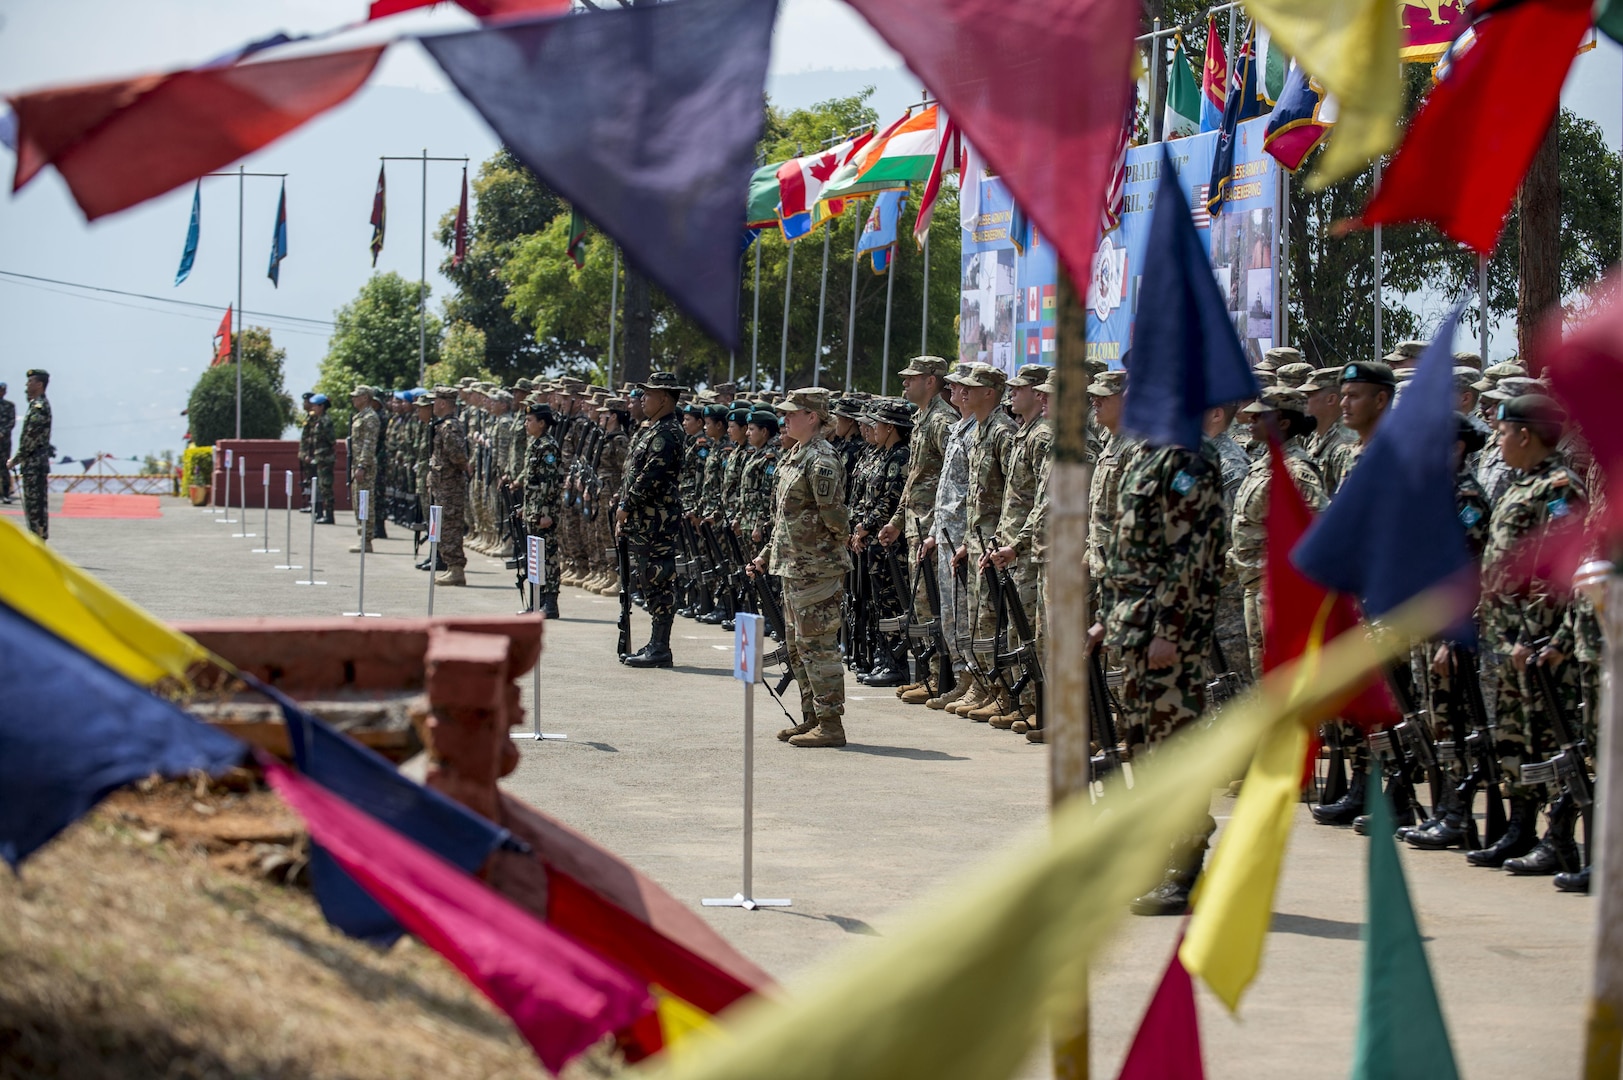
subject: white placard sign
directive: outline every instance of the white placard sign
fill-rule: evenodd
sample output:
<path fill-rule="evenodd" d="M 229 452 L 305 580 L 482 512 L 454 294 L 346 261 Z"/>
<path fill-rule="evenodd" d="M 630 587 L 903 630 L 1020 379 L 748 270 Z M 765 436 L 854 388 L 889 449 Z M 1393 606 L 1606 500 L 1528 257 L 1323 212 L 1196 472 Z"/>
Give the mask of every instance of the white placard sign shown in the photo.
<path fill-rule="evenodd" d="M 290 500 L 293 492 L 293 475 L 292 471 L 285 471 L 285 494 Z"/>
<path fill-rule="evenodd" d="M 369 504 L 369 491 L 365 489 L 360 489 L 357 494 L 358 500 L 357 514 L 363 521 L 368 518 Z"/>
<path fill-rule="evenodd" d="M 762 637 L 764 622 L 759 615 L 740 613 L 735 616 L 733 657 L 734 661 L 733 677 L 741 682 L 755 683 L 760 681 L 760 667 L 762 655 Z"/>
<path fill-rule="evenodd" d="M 543 546 L 544 542 L 541 537 L 530 534 L 527 538 L 527 550 L 528 572 L 527 579 L 530 584 L 539 586 L 542 581 L 541 563 L 544 557 Z"/>
<path fill-rule="evenodd" d="M 239 480 L 244 479 L 245 475 L 246 459 L 240 457 L 237 461 Z"/>
<path fill-rule="evenodd" d="M 439 544 L 441 537 L 441 507 L 437 505 L 429 506 L 428 541 L 433 544 Z"/>
<path fill-rule="evenodd" d="M 230 448 L 225 448 L 225 469 L 228 470 L 233 466 L 233 450 Z"/>

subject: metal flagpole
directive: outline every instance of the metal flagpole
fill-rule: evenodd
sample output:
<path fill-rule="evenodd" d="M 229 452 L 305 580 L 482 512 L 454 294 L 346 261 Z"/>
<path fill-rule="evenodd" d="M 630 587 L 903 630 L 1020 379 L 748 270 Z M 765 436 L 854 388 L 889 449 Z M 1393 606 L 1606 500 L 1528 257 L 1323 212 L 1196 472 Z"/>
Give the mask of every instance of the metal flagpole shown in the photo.
<path fill-rule="evenodd" d="M 609 324 L 609 336 L 606 380 L 609 388 L 613 390 L 615 370 L 615 347 L 618 297 L 618 283 L 620 275 L 620 262 L 618 245 L 615 245 L 613 251 L 613 267 L 611 281 L 611 306 Z"/>
<path fill-rule="evenodd" d="M 1273 302 L 1273 344 L 1277 346 L 1286 344 L 1284 330 L 1284 318 L 1281 301 L 1282 267 L 1281 251 L 1282 235 L 1280 212 L 1282 187 L 1280 181 L 1286 171 L 1275 163 L 1276 178 L 1274 183 L 1276 204 L 1275 227 L 1271 240 L 1272 280 Z"/>
<path fill-rule="evenodd" d="M 1384 303 L 1383 292 L 1382 239 L 1382 225 L 1376 222 L 1373 229 L 1374 269 L 1374 296 L 1375 302 L 1373 328 L 1374 334 L 1374 359 L 1379 360 L 1382 355 L 1382 319 Z M 1374 183 L 1378 189 L 1382 176 L 1382 160 L 1377 156 L 1374 167 Z"/>
<path fill-rule="evenodd" d="M 1148 118 L 1150 142 L 1160 141 L 1161 133 L 1157 106 L 1157 92 L 1159 84 L 1159 72 L 1161 65 L 1161 20 L 1155 17 L 1147 44 L 1148 66 Z"/>
<path fill-rule="evenodd" d="M 821 351 L 826 301 L 828 267 L 831 239 L 832 225 L 826 224 L 824 228 L 824 240 L 818 318 L 812 377 L 812 387 L 820 387 L 820 374 L 822 355 Z"/>
<path fill-rule="evenodd" d="M 891 246 L 887 266 L 886 309 L 884 324 L 884 334 L 882 352 L 882 396 L 888 396 L 888 360 L 894 283 L 897 271 L 896 262 L 897 249 L 900 245 L 900 240 Z"/>
<path fill-rule="evenodd" d="M 789 250 L 786 271 L 784 308 L 780 355 L 780 366 L 777 389 L 781 392 L 786 389 L 786 368 L 790 311 L 790 303 L 795 246 L 795 242 L 791 239 L 788 243 Z"/>
<path fill-rule="evenodd" d="M 426 258 L 428 211 L 427 206 L 427 175 L 429 162 L 448 162 L 459 163 L 466 167 L 469 157 L 448 157 L 430 156 L 425 147 L 420 155 L 404 156 L 380 156 L 380 161 L 385 162 L 392 160 L 420 162 L 421 166 L 422 183 L 421 208 L 419 303 L 419 369 L 417 382 L 421 384 L 426 376 Z"/>
<path fill-rule="evenodd" d="M 1290 287 L 1289 269 L 1290 261 L 1290 174 L 1288 170 L 1280 169 L 1281 185 L 1280 210 L 1276 217 L 1279 236 L 1278 286 L 1276 290 L 1275 301 L 1279 322 L 1279 341 L 1275 344 L 1286 344 L 1289 339 L 1289 322 L 1288 299 Z"/>
<path fill-rule="evenodd" d="M 1478 278 L 1479 306 L 1479 351 L 1483 367 L 1491 366 L 1488 357 L 1489 344 L 1488 281 L 1489 257 L 1483 254 L 1479 257 Z"/>
<path fill-rule="evenodd" d="M 539 612 L 541 608 L 539 588 L 544 575 L 546 540 L 542 537 L 531 535 L 526 537 L 526 575 L 530 590 L 530 611 Z M 540 725 L 540 701 L 541 697 L 540 660 L 539 655 L 532 671 L 532 703 L 531 708 L 532 728 L 530 732 L 510 735 L 513 740 L 566 740 L 568 735 L 559 733 L 542 733 Z"/>
<path fill-rule="evenodd" d="M 752 393 L 759 387 L 759 341 L 760 319 L 760 281 L 762 250 L 764 243 L 763 237 L 758 234 L 755 243 L 752 332 L 752 372 L 750 386 Z"/>
<path fill-rule="evenodd" d="M 238 175 L 239 185 L 239 230 L 237 260 L 237 290 L 236 313 L 237 332 L 233 345 L 234 361 L 236 368 L 235 439 L 242 439 L 242 367 L 241 340 L 243 293 L 244 200 L 245 192 L 245 166 L 239 165 Z"/>
<path fill-rule="evenodd" d="M 930 236 L 928 231 L 925 236 L 922 253 L 923 263 L 923 295 L 921 313 L 921 336 L 920 355 L 928 354 L 927 336 L 928 332 L 929 285 L 930 267 Z M 888 383 L 888 369 L 885 375 Z"/>
<path fill-rule="evenodd" d="M 844 386 L 845 392 L 850 393 L 853 376 L 854 348 L 854 324 L 857 290 L 857 273 L 860 260 L 859 248 L 865 227 L 865 223 L 854 225 L 853 255 L 847 330 L 847 357 Z"/>

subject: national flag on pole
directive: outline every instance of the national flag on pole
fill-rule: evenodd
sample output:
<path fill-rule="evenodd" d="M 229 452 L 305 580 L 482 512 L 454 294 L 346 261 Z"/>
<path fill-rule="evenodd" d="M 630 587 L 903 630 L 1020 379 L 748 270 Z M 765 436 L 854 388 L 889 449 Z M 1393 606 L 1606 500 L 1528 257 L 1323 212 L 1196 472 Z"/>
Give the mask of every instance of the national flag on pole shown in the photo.
<path fill-rule="evenodd" d="M 1107 234 L 1120 224 L 1126 178 L 1126 164 L 1127 152 L 1137 120 L 1137 87 L 1135 83 L 1129 91 L 1127 109 L 1117 146 L 1116 158 L 1107 190 L 1102 218 L 1102 231 Z"/>
<path fill-rule="evenodd" d="M 512 16 L 541 14 L 550 11 L 561 11 L 569 9 L 569 0 L 455 0 L 457 5 L 482 20 Z M 368 16 L 369 21 L 411 10 L 431 6 L 441 0 L 371 0 Z"/>
<path fill-rule="evenodd" d="M 936 202 L 938 198 L 944 172 L 949 168 L 960 168 L 959 151 L 960 139 L 955 126 L 949 117 L 939 140 L 934 158 L 921 196 L 919 209 L 913 231 L 915 241 L 922 250 L 928 234 Z"/>
<path fill-rule="evenodd" d="M 777 209 L 780 198 L 780 186 L 776 174 L 782 163 L 758 166 L 752 173 L 749 183 L 746 214 L 746 229 L 762 229 L 776 226 L 778 221 Z"/>
<path fill-rule="evenodd" d="M 1215 14 L 1209 14 L 1206 51 L 1202 74 L 1201 95 L 1200 131 L 1205 132 L 1221 129 L 1227 100 L 1229 81 L 1228 64 L 1223 42 L 1217 31 Z"/>
<path fill-rule="evenodd" d="M 1175 34 L 1175 47 L 1168 75 L 1166 102 L 1163 123 L 1163 136 L 1167 139 L 1187 137 L 1199 133 L 1201 129 L 1202 98 L 1201 89 L 1185 51 L 1182 36 Z"/>
<path fill-rule="evenodd" d="M 1364 226 L 1429 220 L 1450 238 L 1486 255 L 1496 246 L 1517 191 L 1556 114 L 1563 84 L 1594 13 L 1590 0 L 1530 0 L 1524 3 L 1499 5 L 1474 24 L 1476 39 L 1471 48 L 1454 53 L 1448 74 L 1425 98 L 1359 220 Z M 1344 127 L 1347 101 L 1342 97 Z"/>
<path fill-rule="evenodd" d="M 1448 49 L 1450 44 L 1470 23 L 1465 4 L 1442 3 L 1433 8 L 1424 5 L 1412 7 L 1406 4 L 1400 6 L 1399 13 L 1401 36 L 1400 55 L 1405 62 L 1436 62 Z"/>
<path fill-rule="evenodd" d="M 1211 169 L 1207 201 L 1208 212 L 1215 215 L 1222 211 L 1233 177 L 1235 147 L 1240 122 L 1260 115 L 1260 98 L 1257 88 L 1254 42 L 1249 36 L 1238 53 Z"/>
<path fill-rule="evenodd" d="M 1263 105 L 1271 107 L 1280 99 L 1292 61 L 1288 54 L 1277 45 L 1267 27 L 1259 23 L 1254 30 L 1254 58 L 1256 66 L 1256 91 Z"/>
<path fill-rule="evenodd" d="M 384 245 L 386 218 L 386 166 L 381 164 L 375 191 L 370 220 L 372 227 L 372 237 L 370 243 L 370 249 L 372 257 L 372 265 L 375 269 L 377 259 Z"/>
<path fill-rule="evenodd" d="M 228 307 L 213 337 L 214 347 L 214 354 L 210 366 L 216 366 L 229 360 L 232 353 L 232 330 L 233 308 L 229 303 Z"/>
<path fill-rule="evenodd" d="M 779 199 L 782 217 L 790 217 L 809 212 L 823 197 L 823 188 L 837 171 L 851 160 L 852 156 L 868 144 L 875 134 L 870 130 L 853 139 L 848 140 L 814 154 L 792 159 L 779 166 L 775 174 L 779 183 Z"/>
<path fill-rule="evenodd" d="M 453 248 L 452 263 L 453 267 L 460 266 L 466 257 L 468 220 L 468 190 L 467 167 L 464 166 L 461 185 L 460 199 L 453 229 Z"/>
<path fill-rule="evenodd" d="M 886 273 L 897 240 L 899 219 L 907 193 L 901 189 L 878 193 L 864 225 L 862 234 L 857 243 L 857 255 L 871 251 L 871 261 L 874 274 Z"/>
<path fill-rule="evenodd" d="M 906 115 L 882 131 L 828 180 L 824 190 L 824 198 L 867 194 L 905 187 L 912 182 L 926 181 L 929 177 L 940 143 L 938 106 L 932 105 L 917 112 Z"/>
<path fill-rule="evenodd" d="M 274 287 L 279 287 L 279 264 L 287 257 L 288 249 L 285 183 L 285 178 L 282 184 L 274 227 L 268 270 L 268 276 L 272 281 Z"/>
<path fill-rule="evenodd" d="M 578 269 L 584 267 L 585 257 L 584 245 L 588 223 L 577 207 L 572 206 L 569 227 L 567 246 L 567 253 Z M 752 241 L 754 234 L 750 234 Z"/>
<path fill-rule="evenodd" d="M 1623 0 L 1603 0 L 1596 12 L 1596 27 L 1619 43 L 1623 43 Z"/>
<path fill-rule="evenodd" d="M 1308 155 L 1329 135 L 1338 113 L 1337 100 L 1324 94 L 1321 87 L 1300 66 L 1293 63 L 1285 83 L 1266 125 L 1263 149 L 1293 173 L 1299 169 Z"/>
<path fill-rule="evenodd" d="M 200 178 L 194 187 L 194 194 L 182 256 L 174 284 L 178 286 L 187 279 L 194 265 L 200 238 Z"/>
<path fill-rule="evenodd" d="M 810 233 L 813 227 L 813 219 L 810 211 L 788 217 L 780 215 L 777 220 L 781 235 L 787 243 L 802 238 Z"/>
<path fill-rule="evenodd" d="M 962 151 L 960 165 L 959 194 L 960 224 L 961 230 L 972 234 L 978 229 L 981 212 L 981 185 L 985 175 L 985 163 L 974 147 L 960 136 Z"/>

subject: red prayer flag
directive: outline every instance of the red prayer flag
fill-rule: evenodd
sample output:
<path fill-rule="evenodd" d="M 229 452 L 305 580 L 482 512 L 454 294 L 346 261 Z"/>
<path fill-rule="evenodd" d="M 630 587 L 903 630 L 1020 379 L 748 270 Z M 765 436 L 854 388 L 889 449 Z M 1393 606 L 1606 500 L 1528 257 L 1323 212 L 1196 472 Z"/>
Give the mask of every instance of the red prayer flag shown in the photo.
<path fill-rule="evenodd" d="M 12 97 L 18 128 L 14 190 L 19 190 L 48 163 L 57 167 L 89 221 L 162 194 L 255 151 L 351 96 L 369 77 L 386 44 L 347 51 L 185 70 L 108 82 L 52 88 Z"/>
<path fill-rule="evenodd" d="M 468 192 L 467 169 L 464 165 L 459 206 L 454 223 L 452 266 L 460 266 L 465 259 L 467 242 L 468 208 Z"/>
<path fill-rule="evenodd" d="M 568 10 L 571 0 L 456 0 L 457 5 L 482 19 L 498 18 L 515 15 Z M 368 19 L 373 20 L 415 9 L 432 6 L 440 0 L 373 0 L 369 9 Z"/>
<path fill-rule="evenodd" d="M 1191 978 L 1178 955 L 1183 939 L 1181 933 L 1163 977 L 1142 1020 L 1117 1080 L 1204 1080 L 1197 1013 Z"/>
<path fill-rule="evenodd" d="M 1137 6 L 1115 0 L 1055 0 L 1041 4 L 1010 4 L 1003 0 L 849 0 L 940 98 L 957 126 L 1000 177 L 1046 241 L 1052 241 L 1078 290 L 1085 291 L 1104 204 L 1104 193 L 1127 100 L 1139 13 Z"/>
<path fill-rule="evenodd" d="M 232 326 L 233 312 L 232 305 L 229 305 L 213 337 L 215 349 L 213 359 L 210 366 L 216 366 L 230 359 L 233 347 L 232 338 Z"/>
<path fill-rule="evenodd" d="M 1409 124 L 1408 131 L 1357 224 L 1365 226 L 1429 220 L 1448 237 L 1488 255 L 1496 245 L 1517 190 L 1557 112 L 1562 84 L 1593 17 L 1591 0 L 1527 0 L 1521 3 L 1501 4 L 1475 24 L 1475 43 L 1453 57 L 1448 75 L 1434 87 Z"/>
<path fill-rule="evenodd" d="M 543 923 L 479 881 L 274 759 L 261 757 L 267 778 L 279 795 L 305 819 L 313 839 L 320 843 L 358 883 L 415 936 L 442 955 L 509 1016 L 552 1074 L 606 1034 L 627 1028 L 655 1007 L 645 983 L 623 967 L 601 957 L 558 930 Z"/>

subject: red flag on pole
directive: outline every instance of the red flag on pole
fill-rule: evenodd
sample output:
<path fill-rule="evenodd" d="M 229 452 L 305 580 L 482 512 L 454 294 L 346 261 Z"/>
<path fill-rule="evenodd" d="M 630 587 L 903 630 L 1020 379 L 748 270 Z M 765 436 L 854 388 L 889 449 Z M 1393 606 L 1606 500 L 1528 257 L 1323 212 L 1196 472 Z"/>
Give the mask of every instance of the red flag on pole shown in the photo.
<path fill-rule="evenodd" d="M 1454 54 L 1448 75 L 1433 89 L 1409 124 L 1407 133 L 1357 224 L 1367 226 L 1429 220 L 1448 237 L 1488 255 L 1496 245 L 1518 188 L 1557 112 L 1562 85 L 1593 15 L 1591 0 L 1531 0 L 1522 4 L 1501 3 L 1474 24 L 1475 42 Z"/>
<path fill-rule="evenodd" d="M 522 14 L 537 14 L 551 10 L 564 11 L 570 6 L 570 0 L 456 0 L 457 5 L 481 19 L 487 19 Z M 434 5 L 440 0 L 372 0 L 369 10 L 368 19 L 373 20 L 415 9 Z"/>
<path fill-rule="evenodd" d="M 380 170 L 375 191 L 370 221 L 373 230 L 370 245 L 372 257 L 372 266 L 375 268 L 377 258 L 383 248 L 386 222 L 386 172 L 384 164 L 380 164 Z"/>
<path fill-rule="evenodd" d="M 56 166 L 89 221 L 131 207 L 244 157 L 348 98 L 366 81 L 386 46 L 379 45 L 349 51 L 192 69 L 109 82 L 51 88 L 11 98 L 17 121 L 17 157 L 13 190 L 19 190 L 47 165 Z"/>
<path fill-rule="evenodd" d="M 467 169 L 464 165 L 459 206 L 455 221 L 452 266 L 460 266 L 465 259 L 467 243 L 468 209 L 468 192 Z"/>
<path fill-rule="evenodd" d="M 215 349 L 213 359 L 210 366 L 216 366 L 230 359 L 232 351 L 232 326 L 233 312 L 232 305 L 229 305 L 213 337 Z"/>

